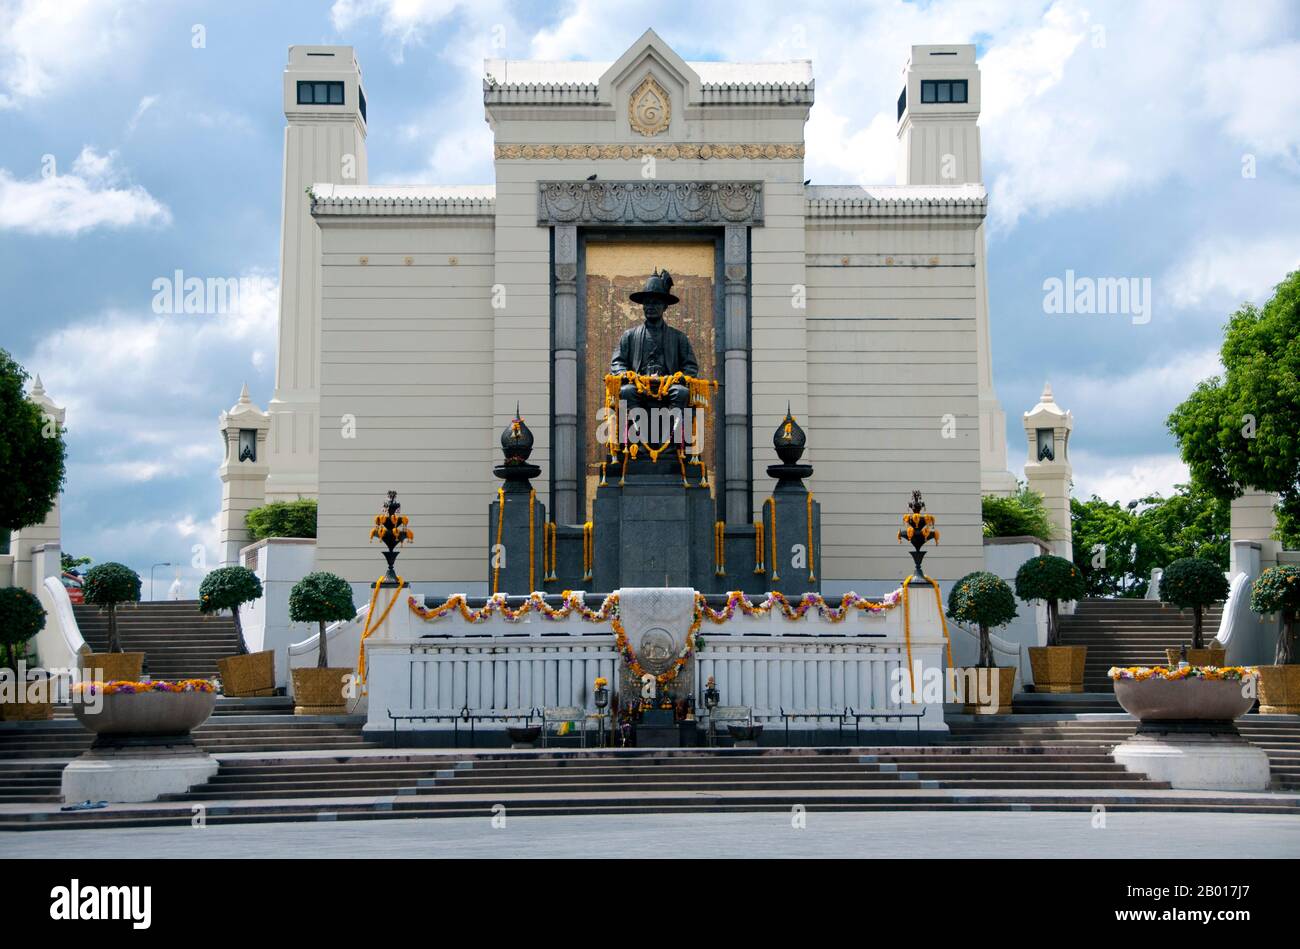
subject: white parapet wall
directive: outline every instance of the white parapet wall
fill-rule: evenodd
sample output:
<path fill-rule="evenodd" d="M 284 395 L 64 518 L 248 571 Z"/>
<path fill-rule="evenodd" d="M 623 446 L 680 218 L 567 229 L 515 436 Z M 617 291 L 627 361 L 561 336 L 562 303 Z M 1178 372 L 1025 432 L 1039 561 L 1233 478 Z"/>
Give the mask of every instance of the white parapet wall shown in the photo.
<path fill-rule="evenodd" d="M 851 608 L 839 623 L 813 605 L 798 619 L 787 618 L 778 606 L 752 615 L 737 607 L 724 622 L 702 621 L 695 679 L 696 708 L 703 708 L 702 691 L 709 676 L 715 677 L 723 705 L 749 705 L 759 721 L 783 726 L 782 713 L 901 709 L 908 715 L 862 722 L 874 730 L 919 730 L 913 712 L 921 712 L 920 731 L 944 731 L 941 682 L 948 658 L 940 608 L 930 587 L 917 587 L 909 593 L 907 632 L 900 592 L 890 596 L 897 603 L 879 612 Z M 367 732 L 393 732 L 395 725 L 389 715 L 418 711 L 451 716 L 465 708 L 480 713 L 574 705 L 593 711 L 592 682 L 602 675 L 617 689 L 620 658 L 610 620 L 587 621 L 574 612 L 565 618 L 548 618 L 536 609 L 511 621 L 498 610 L 480 621 L 468 622 L 456 608 L 433 620 L 419 614 L 420 598 L 408 598 L 405 591 L 387 618 L 366 641 L 368 709 Z M 451 719 L 398 720 L 396 731 L 452 729 Z M 815 721 L 795 718 L 790 728 L 813 728 Z M 391 594 L 384 590 L 375 609 L 382 610 Z M 597 612 L 601 606 L 594 596 L 585 606 Z M 484 721 L 475 726 L 483 729 L 506 726 Z M 761 596 L 753 602 L 762 611 L 767 604 Z"/>
<path fill-rule="evenodd" d="M 276 685 L 283 687 L 288 683 L 290 665 L 302 665 L 289 659 L 292 645 L 313 637 L 315 631 L 312 624 L 291 622 L 288 612 L 288 599 L 293 586 L 314 568 L 316 547 L 314 539 L 292 538 L 269 538 L 244 547 L 239 552 L 240 562 L 256 573 L 263 585 L 263 597 L 241 608 L 240 618 L 250 652 L 272 650 L 275 654 Z"/>

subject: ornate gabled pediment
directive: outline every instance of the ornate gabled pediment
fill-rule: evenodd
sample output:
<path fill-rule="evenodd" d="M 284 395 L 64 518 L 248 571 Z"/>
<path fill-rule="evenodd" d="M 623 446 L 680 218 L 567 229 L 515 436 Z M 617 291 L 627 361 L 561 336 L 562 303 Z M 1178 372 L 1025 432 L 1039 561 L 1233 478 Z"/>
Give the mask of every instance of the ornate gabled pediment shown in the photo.
<path fill-rule="evenodd" d="M 630 125 L 635 132 L 648 137 L 657 135 L 669 129 L 671 117 L 671 96 L 652 75 L 647 74 L 630 95 L 628 108 Z"/>

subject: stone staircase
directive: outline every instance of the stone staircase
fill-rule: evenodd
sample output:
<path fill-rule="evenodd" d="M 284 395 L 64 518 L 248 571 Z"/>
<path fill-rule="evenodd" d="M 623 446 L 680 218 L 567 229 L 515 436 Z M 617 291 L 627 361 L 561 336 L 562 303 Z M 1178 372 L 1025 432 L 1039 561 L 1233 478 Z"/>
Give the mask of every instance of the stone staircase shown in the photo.
<path fill-rule="evenodd" d="M 1276 813 L 1300 816 L 1300 796 L 1271 794 L 1224 796 L 1197 792 L 1177 792 L 1123 770 L 1097 748 L 928 746 L 901 748 L 586 750 L 467 752 L 377 751 L 363 754 L 224 760 L 217 776 L 191 792 L 147 805 L 115 805 L 99 811 L 61 812 L 50 808 L 0 811 L 0 830 L 190 825 L 199 803 L 209 824 L 486 816 L 503 806 L 512 815 L 579 815 L 644 813 L 789 811 L 796 805 L 812 811 L 985 810 L 1091 811 L 1100 803 L 1110 810 Z"/>
<path fill-rule="evenodd" d="M 117 608 L 118 636 L 124 651 L 145 653 L 143 673 L 158 679 L 212 678 L 217 675 L 217 660 L 238 653 L 237 635 L 232 617 L 228 615 L 204 615 L 199 613 L 196 600 L 146 602 Z M 95 653 L 106 651 L 108 646 L 108 616 L 97 607 L 85 604 L 73 604 L 74 613 L 83 638 Z"/>
<path fill-rule="evenodd" d="M 1084 645 L 1088 647 L 1084 678 L 1084 692 L 1114 692 L 1107 672 L 1112 666 L 1163 665 L 1167 663 L 1165 648 L 1177 648 L 1191 642 L 1193 620 L 1192 611 L 1181 611 L 1160 601 L 1137 599 L 1084 599 L 1078 603 L 1074 614 L 1060 616 L 1060 640 L 1062 645 Z M 1204 611 L 1203 634 L 1207 642 L 1217 633 L 1222 611 L 1222 605 L 1216 605 Z"/>
<path fill-rule="evenodd" d="M 1110 715 L 1087 715 L 1076 718 L 1021 715 L 1001 716 L 949 716 L 950 745 L 981 747 L 992 745 L 1025 748 L 1041 748 L 1096 749 L 1106 753 L 1134 733 L 1137 723 L 1128 715 L 1122 713 Z M 1242 736 L 1263 749 L 1269 757 L 1275 790 L 1300 791 L 1300 716 L 1261 715 L 1252 713 L 1237 720 L 1236 724 Z"/>
<path fill-rule="evenodd" d="M 362 735 L 363 716 L 320 717 L 291 715 L 292 700 L 251 700 L 221 699 L 216 714 L 194 732 L 196 744 L 210 753 L 280 754 L 287 751 L 318 752 L 352 752 L 377 746 Z M 58 720 L 46 722 L 0 724 L 0 803 L 58 801 L 62 767 L 70 760 L 88 749 L 94 737 L 74 720 Z M 282 714 L 265 714 L 266 702 L 281 702 Z M 251 713 L 241 706 L 246 702 L 261 703 L 262 714 Z M 222 710 L 223 703 L 234 707 Z"/>

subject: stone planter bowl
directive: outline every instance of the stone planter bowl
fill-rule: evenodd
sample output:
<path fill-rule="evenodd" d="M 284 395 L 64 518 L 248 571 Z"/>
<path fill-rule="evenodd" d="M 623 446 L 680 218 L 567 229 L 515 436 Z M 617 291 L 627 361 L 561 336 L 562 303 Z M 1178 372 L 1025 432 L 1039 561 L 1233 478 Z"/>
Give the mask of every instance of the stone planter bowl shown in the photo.
<path fill-rule="evenodd" d="M 764 727 L 762 723 L 745 724 L 741 723 L 732 723 L 727 725 L 729 734 L 737 746 L 748 747 L 754 746 L 760 737 Z"/>
<path fill-rule="evenodd" d="M 507 726 L 507 733 L 514 748 L 530 748 L 534 747 L 541 734 L 541 726 L 537 725 L 529 726 Z"/>
<path fill-rule="evenodd" d="M 79 701 L 72 704 L 75 716 L 84 727 L 99 735 L 137 735 L 184 736 L 208 719 L 214 708 L 216 692 L 145 692 L 105 694 L 95 697 L 102 702 L 98 712 L 92 711 L 93 705 Z"/>
<path fill-rule="evenodd" d="M 1152 678 L 1147 680 L 1121 679 L 1113 681 L 1116 698 L 1124 709 L 1140 721 L 1232 721 L 1249 711 L 1254 701 L 1253 697 L 1243 694 L 1243 680 L 1212 680 L 1193 678 L 1178 680 Z"/>

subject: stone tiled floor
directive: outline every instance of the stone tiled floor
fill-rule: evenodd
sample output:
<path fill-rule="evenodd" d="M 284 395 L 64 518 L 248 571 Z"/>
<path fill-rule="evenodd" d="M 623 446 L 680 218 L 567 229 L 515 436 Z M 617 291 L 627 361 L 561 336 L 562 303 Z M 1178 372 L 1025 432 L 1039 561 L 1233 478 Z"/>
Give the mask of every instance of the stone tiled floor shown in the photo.
<path fill-rule="evenodd" d="M 325 857 L 593 857 L 617 853 L 653 857 L 663 855 L 645 841 L 675 838 L 674 857 L 883 857 L 1138 858 L 1198 856 L 1204 858 L 1300 857 L 1300 817 L 1280 815 L 1169 813 L 1113 813 L 1105 815 L 1105 827 L 1095 827 L 1098 818 L 1088 813 L 898 813 L 820 814 L 806 814 L 806 828 L 796 829 L 790 814 L 681 814 L 554 817 L 506 817 L 504 827 L 495 829 L 489 817 L 447 819 L 296 823 L 148 829 L 0 833 L 0 855 L 7 857 L 57 857 L 77 850 L 88 841 L 122 855 L 157 856 L 178 844 L 202 841 L 202 855 L 214 857 L 284 857 L 287 853 Z"/>

